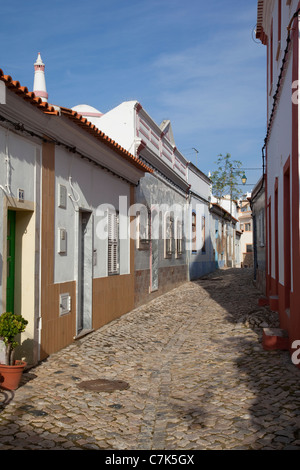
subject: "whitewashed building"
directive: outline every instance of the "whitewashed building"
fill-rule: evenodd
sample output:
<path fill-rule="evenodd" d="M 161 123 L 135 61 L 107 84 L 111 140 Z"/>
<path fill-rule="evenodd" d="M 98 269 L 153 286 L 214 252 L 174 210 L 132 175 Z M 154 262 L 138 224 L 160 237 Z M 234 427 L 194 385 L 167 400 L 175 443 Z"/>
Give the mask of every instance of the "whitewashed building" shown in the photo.
<path fill-rule="evenodd" d="M 213 219 L 210 210 L 212 196 L 211 193 L 211 180 L 193 164 L 189 161 L 188 168 L 188 181 L 190 185 L 189 214 L 190 223 L 189 224 L 190 233 L 189 238 L 191 240 L 189 252 L 189 272 L 191 281 L 215 270 L 217 266 L 215 258 L 215 237 Z"/>
<path fill-rule="evenodd" d="M 279 312 L 281 328 L 287 331 L 289 348 L 292 353 L 294 341 L 300 340 L 300 316 L 299 312 L 300 298 L 300 265 L 299 182 L 299 105 L 298 101 L 299 87 L 299 0 L 259 0 L 257 16 L 257 36 L 266 47 L 267 65 L 267 131 L 264 143 L 262 144 L 265 157 L 265 213 L 266 295 L 272 309 Z"/>
<path fill-rule="evenodd" d="M 62 107 L 53 106 L 4 73 L 0 69 L 0 221 L 0 300 L 1 312 L 10 311 L 23 315 L 29 322 L 22 339 L 18 354 L 29 364 L 33 364 L 64 347 L 88 332 L 98 328 L 132 309 L 134 305 L 134 245 L 129 235 L 131 218 L 130 207 L 134 202 L 134 190 L 145 172 L 153 173 L 151 169 L 77 113 Z"/>
<path fill-rule="evenodd" d="M 250 203 L 250 198 L 242 198 L 238 204 L 238 209 L 237 216 L 239 223 L 241 234 L 241 267 L 246 268 L 253 268 L 253 218 L 252 211 Z"/>
<path fill-rule="evenodd" d="M 210 228 L 209 200 L 210 194 L 210 181 L 203 173 L 190 163 L 176 147 L 171 122 L 165 119 L 159 126 L 136 100 L 122 103 L 105 114 L 91 117 L 102 130 L 138 158 L 153 169 L 153 173 L 141 178 L 139 185 L 135 190 L 135 202 L 146 208 L 146 215 L 139 214 L 143 226 L 147 226 L 145 239 L 139 236 L 136 245 L 135 268 L 136 284 L 136 306 L 175 287 L 188 279 L 198 277 L 215 268 L 209 232 Z M 198 215 L 196 240 L 193 245 L 192 220 L 196 204 Z M 85 110 L 83 105 L 72 108 L 80 111 L 84 117 L 91 111 L 89 107 Z"/>
<path fill-rule="evenodd" d="M 214 196 L 211 197 L 210 211 L 212 219 L 211 224 L 211 238 L 213 242 L 213 246 L 216 266 L 217 268 L 232 267 L 240 267 L 240 251 L 241 247 L 240 240 L 240 234 L 239 222 L 237 216 L 237 201 L 231 199 L 230 195 L 226 195 L 222 198 L 218 199 Z"/>

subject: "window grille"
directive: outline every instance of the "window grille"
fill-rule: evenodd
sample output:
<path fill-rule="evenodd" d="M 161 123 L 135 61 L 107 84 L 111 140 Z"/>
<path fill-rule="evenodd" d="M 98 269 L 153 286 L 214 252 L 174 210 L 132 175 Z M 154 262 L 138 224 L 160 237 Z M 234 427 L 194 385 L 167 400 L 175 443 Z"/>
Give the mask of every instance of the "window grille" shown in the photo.
<path fill-rule="evenodd" d="M 196 230 L 196 214 L 194 211 L 192 214 L 192 251 L 195 252 L 197 251 L 197 247 Z"/>
<path fill-rule="evenodd" d="M 119 274 L 119 214 L 109 211 L 108 212 L 108 275 L 114 275 Z"/>
<path fill-rule="evenodd" d="M 179 220 L 177 220 L 176 227 L 176 254 L 178 258 L 183 252 L 183 225 L 181 221 Z"/>
<path fill-rule="evenodd" d="M 205 244 L 205 216 L 202 216 L 202 228 L 201 226 L 202 230 L 202 252 L 205 252 L 206 247 Z"/>
<path fill-rule="evenodd" d="M 173 228 L 174 223 L 173 220 L 170 215 L 167 215 L 165 219 L 165 255 L 166 257 L 170 257 L 172 255 L 173 251 L 174 226 Z"/>
<path fill-rule="evenodd" d="M 150 241 L 150 214 L 148 210 L 144 210 L 138 213 L 137 214 L 137 240 L 138 248 L 140 249 L 144 249 L 148 248 Z"/>

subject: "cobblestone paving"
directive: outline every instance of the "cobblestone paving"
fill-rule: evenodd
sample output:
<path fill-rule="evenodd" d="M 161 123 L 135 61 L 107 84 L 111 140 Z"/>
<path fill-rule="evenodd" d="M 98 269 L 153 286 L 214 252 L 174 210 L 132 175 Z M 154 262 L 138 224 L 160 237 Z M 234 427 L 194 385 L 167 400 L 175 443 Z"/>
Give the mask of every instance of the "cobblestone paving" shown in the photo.
<path fill-rule="evenodd" d="M 66 348 L 24 374 L 22 384 L 16 393 L 0 391 L 0 450 L 13 449 L 51 449 L 168 450 L 292 449 L 300 450 L 300 372 L 291 362 L 288 353 L 280 351 L 265 352 L 261 346 L 262 325 L 277 326 L 277 315 L 264 307 L 258 307 L 259 293 L 252 284 L 252 270 L 227 269 L 218 271 L 196 282 L 187 283 L 167 294 L 135 310 Z M 121 380 L 128 383 L 130 388 L 109 392 L 98 392 L 79 388 L 80 382 L 95 379 Z"/>

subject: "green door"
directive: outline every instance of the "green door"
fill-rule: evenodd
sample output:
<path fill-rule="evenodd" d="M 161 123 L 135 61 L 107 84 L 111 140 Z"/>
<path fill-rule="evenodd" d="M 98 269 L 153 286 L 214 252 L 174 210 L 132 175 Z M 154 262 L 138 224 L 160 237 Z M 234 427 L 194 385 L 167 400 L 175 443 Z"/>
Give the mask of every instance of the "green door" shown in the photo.
<path fill-rule="evenodd" d="M 7 218 L 8 222 L 7 229 L 7 275 L 6 310 L 8 312 L 14 312 L 14 294 L 15 272 L 15 239 L 16 217 L 16 212 L 8 210 L 8 214 Z"/>

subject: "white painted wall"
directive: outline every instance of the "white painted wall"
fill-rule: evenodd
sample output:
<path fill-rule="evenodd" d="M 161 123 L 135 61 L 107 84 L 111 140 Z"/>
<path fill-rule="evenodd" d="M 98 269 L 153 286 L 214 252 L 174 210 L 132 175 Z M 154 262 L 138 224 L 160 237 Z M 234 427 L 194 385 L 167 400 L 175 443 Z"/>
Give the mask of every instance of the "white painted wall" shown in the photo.
<path fill-rule="evenodd" d="M 275 180 L 278 176 L 278 211 L 279 229 L 278 233 L 279 255 L 279 282 L 284 286 L 284 256 L 283 235 L 284 231 L 283 220 L 283 168 L 288 158 L 292 152 L 292 85 L 292 56 L 288 55 L 289 59 L 286 68 L 285 78 L 282 82 L 280 97 L 273 122 L 267 149 L 267 156 L 268 160 L 267 173 L 268 180 L 267 191 L 267 200 L 271 195 L 272 201 L 272 223 L 271 234 L 272 238 L 271 249 L 269 256 L 274 262 L 275 258 L 275 235 L 274 190 Z M 296 11 L 298 2 L 292 1 L 290 7 L 282 1 L 283 22 L 281 47 L 285 47 L 286 43 L 286 26 L 290 20 L 291 14 Z M 274 52 L 276 55 L 277 43 L 277 4 L 273 10 L 274 46 Z M 274 58 L 273 63 L 274 83 L 276 85 L 283 55 L 283 50 L 278 61 Z M 269 102 L 269 112 L 271 111 L 272 99 L 274 92 L 274 88 L 270 91 Z M 274 279 L 275 276 L 275 264 L 273 261 L 271 269 L 271 274 Z M 268 25 L 266 25 L 268 31 L 270 31 L 271 17 L 270 15 Z M 291 173 L 294 171 L 291 165 Z"/>
<path fill-rule="evenodd" d="M 160 126 L 158 126 L 142 107 L 138 113 L 136 107 L 140 104 L 136 101 L 123 102 L 123 103 L 104 114 L 98 121 L 101 130 L 127 150 L 136 156 L 139 144 L 142 140 L 147 146 L 147 149 L 160 160 L 170 167 L 177 174 L 187 182 L 187 166 L 188 162 L 178 149 L 175 148 L 175 143 L 171 141 L 168 135 L 162 136 L 162 132 Z"/>
<path fill-rule="evenodd" d="M 56 173 L 55 180 L 56 191 L 55 212 L 55 258 L 54 262 L 55 268 L 55 282 L 59 283 L 74 280 L 77 276 L 77 266 L 76 262 L 77 256 L 78 230 L 78 209 L 84 209 L 92 212 L 94 229 L 94 248 L 97 252 L 97 263 L 94 267 L 93 278 L 107 277 L 107 240 L 101 240 L 97 234 L 97 226 L 101 220 L 97 212 L 98 206 L 105 204 L 112 205 L 117 211 L 121 209 L 119 203 L 119 195 L 123 199 L 127 216 L 130 204 L 130 188 L 129 184 L 95 166 L 91 163 L 82 159 L 77 154 L 72 154 L 60 147 L 56 147 L 55 169 Z M 121 241 L 120 250 L 120 274 L 128 274 L 130 270 L 130 238 Z M 59 227 L 67 229 L 67 253 L 62 255 L 58 253 L 58 239 L 57 235 Z M 67 190 L 67 208 L 59 208 L 59 185 L 65 186 Z M 128 223 L 128 217 L 125 222 L 127 229 Z"/>
<path fill-rule="evenodd" d="M 211 198 L 211 187 L 210 183 L 209 183 L 199 175 L 199 173 L 190 166 L 189 165 L 188 172 L 188 182 L 191 186 L 191 190 L 194 191 L 200 196 L 209 202 L 209 198 Z"/>
<path fill-rule="evenodd" d="M 124 102 L 106 113 L 97 121 L 98 128 L 103 131 L 106 135 L 114 140 L 124 148 L 133 154 L 135 154 L 134 146 L 135 134 L 135 108 L 136 101 L 127 101 L 129 102 Z"/>
<path fill-rule="evenodd" d="M 230 196 L 225 196 L 220 200 L 219 200 L 214 196 L 212 196 L 212 202 L 217 204 L 224 209 L 235 218 L 237 219 L 237 203 L 234 201 L 231 202 L 230 200 Z"/>
<path fill-rule="evenodd" d="M 0 219 L 1 223 L 0 238 L 0 314 L 6 310 L 6 267 L 7 207 L 16 210 L 16 260 L 15 283 L 15 313 L 20 314 L 29 321 L 21 341 L 27 340 L 36 342 L 37 328 L 36 319 L 39 313 L 39 285 L 36 281 L 39 277 L 39 228 L 40 220 L 39 203 L 40 181 L 40 158 L 41 146 L 27 138 L 0 126 Z M 19 189 L 24 190 L 24 201 L 18 201 Z M 30 357 L 26 358 L 30 363 L 32 359 L 31 355 L 36 353 L 35 348 L 29 350 Z M 3 351 L 1 347 L 0 362 L 4 360 Z"/>

